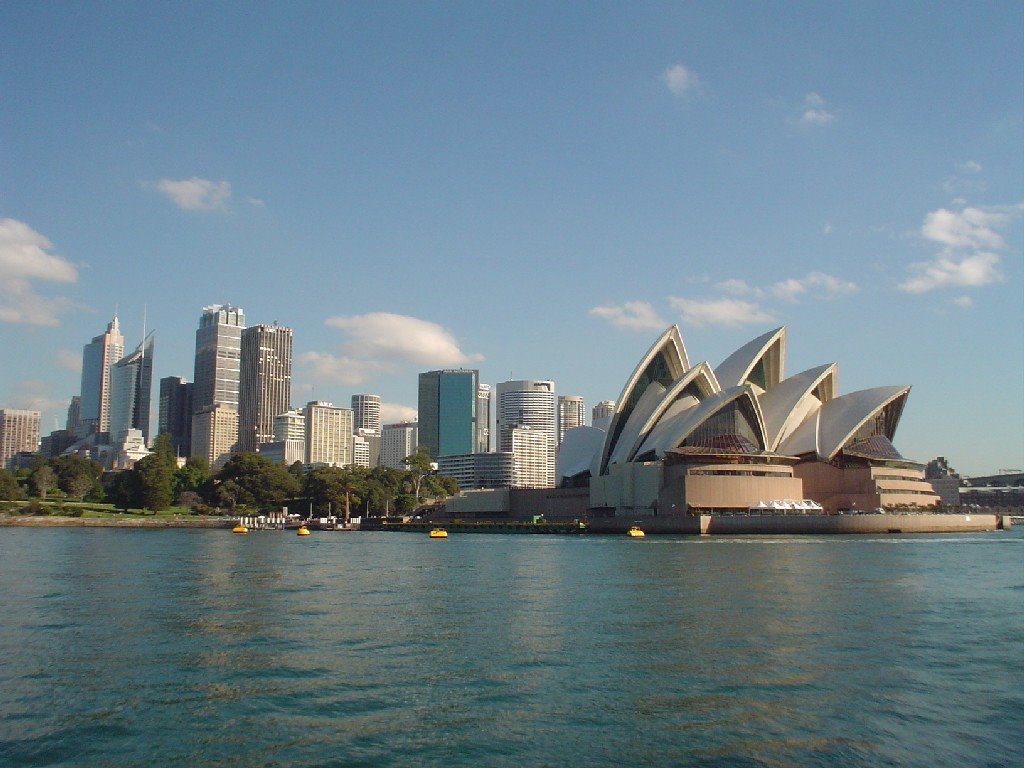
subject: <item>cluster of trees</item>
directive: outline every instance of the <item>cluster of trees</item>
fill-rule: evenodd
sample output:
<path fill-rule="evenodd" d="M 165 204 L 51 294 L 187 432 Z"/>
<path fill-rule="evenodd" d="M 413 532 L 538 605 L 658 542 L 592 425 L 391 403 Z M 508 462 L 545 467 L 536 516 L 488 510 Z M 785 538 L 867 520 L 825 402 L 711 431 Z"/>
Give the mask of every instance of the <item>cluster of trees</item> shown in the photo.
<path fill-rule="evenodd" d="M 407 514 L 425 499 L 444 498 L 459 492 L 455 480 L 432 472 L 429 456 L 422 450 L 405 459 L 406 469 L 346 467 L 319 467 L 305 474 L 299 461 L 289 467 L 273 463 L 257 453 L 235 454 L 218 473 L 212 473 L 202 457 L 191 457 L 180 469 L 167 435 L 158 436 L 151 454 L 137 462 L 131 470 L 104 474 L 99 463 L 73 455 L 39 462 L 19 475 L 0 470 L 0 499 L 20 499 L 30 495 L 43 500 L 57 488 L 74 501 L 105 501 L 123 509 L 136 508 L 160 511 L 177 504 L 201 513 L 272 510 L 288 506 L 292 512 L 337 516 Z"/>

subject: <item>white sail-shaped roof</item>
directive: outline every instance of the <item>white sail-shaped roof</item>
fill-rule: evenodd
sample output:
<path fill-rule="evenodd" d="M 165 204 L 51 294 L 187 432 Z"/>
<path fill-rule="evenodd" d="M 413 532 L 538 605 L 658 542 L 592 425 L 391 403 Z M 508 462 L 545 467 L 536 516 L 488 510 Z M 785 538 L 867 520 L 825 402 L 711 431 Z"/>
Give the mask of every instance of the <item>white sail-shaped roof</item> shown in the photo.
<path fill-rule="evenodd" d="M 797 428 L 781 441 L 775 450 L 781 454 L 789 456 L 804 456 L 810 454 L 820 455 L 819 444 L 819 426 L 821 411 L 820 407 L 813 410 L 800 424 Z"/>
<path fill-rule="evenodd" d="M 821 404 L 834 398 L 836 390 L 837 365 L 833 363 L 808 370 L 785 379 L 772 389 L 760 395 L 758 399 L 764 417 L 768 450 L 776 450 L 783 440 L 811 415 Z"/>
<path fill-rule="evenodd" d="M 593 427 L 582 426 L 566 430 L 558 450 L 556 465 L 556 485 L 560 485 L 563 478 L 574 476 L 590 469 L 594 456 L 600 453 L 606 435 L 604 431 Z"/>
<path fill-rule="evenodd" d="M 660 420 L 674 415 L 721 391 L 712 371 L 706 362 L 702 362 L 689 370 L 665 391 L 653 408 L 642 408 L 639 403 L 631 417 L 630 422 L 621 434 L 609 463 L 619 461 L 630 461 L 635 457 L 642 442 Z M 647 392 L 654 391 L 653 385 Z"/>
<path fill-rule="evenodd" d="M 663 399 L 668 390 L 659 382 L 655 381 L 650 383 L 632 410 L 608 458 L 608 464 L 625 462 L 629 460 L 629 455 L 642 429 Z"/>
<path fill-rule="evenodd" d="M 716 377 L 722 388 L 737 386 L 749 381 L 764 390 L 771 390 L 781 381 L 784 374 L 786 337 L 786 328 L 783 326 L 754 339 L 737 350 L 719 365 L 715 370 Z"/>
<path fill-rule="evenodd" d="M 662 458 L 666 452 L 681 445 L 699 425 L 738 399 L 747 397 L 757 418 L 758 448 L 764 448 L 764 423 L 753 391 L 749 384 L 718 392 L 695 406 L 670 417 L 663 418 L 652 431 L 636 453 L 637 458 L 653 453 L 656 458 Z"/>
<path fill-rule="evenodd" d="M 892 440 L 906 398 L 910 390 L 910 386 L 889 386 L 862 390 L 835 398 L 822 405 L 812 417 L 808 419 L 780 444 L 779 452 L 789 455 L 803 455 L 814 450 L 823 461 L 830 461 L 857 432 L 871 420 L 877 418 L 882 420 L 877 432 Z"/>
<path fill-rule="evenodd" d="M 599 468 L 603 474 L 620 435 L 628 422 L 633 410 L 650 385 L 656 382 L 665 389 L 690 368 L 682 338 L 678 326 L 672 325 L 659 337 L 640 361 L 627 381 L 616 403 L 616 409 L 610 423 L 606 439 L 601 454 Z"/>
<path fill-rule="evenodd" d="M 823 460 L 831 460 L 848 441 L 867 422 L 877 416 L 888 416 L 880 434 L 884 434 L 889 440 L 893 438 L 903 404 L 910 390 L 910 386 L 887 386 L 857 391 L 834 399 L 822 406 L 819 428 L 819 454 Z M 883 413 L 889 407 L 889 414 Z"/>

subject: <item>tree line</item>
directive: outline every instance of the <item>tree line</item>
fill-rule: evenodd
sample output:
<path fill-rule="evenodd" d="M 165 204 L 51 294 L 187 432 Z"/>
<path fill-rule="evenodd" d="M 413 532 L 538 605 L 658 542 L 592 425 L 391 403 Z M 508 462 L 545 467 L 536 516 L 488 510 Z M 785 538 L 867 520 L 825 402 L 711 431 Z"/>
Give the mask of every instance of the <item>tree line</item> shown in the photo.
<path fill-rule="evenodd" d="M 135 508 L 158 512 L 179 505 L 199 514 L 230 514 L 278 510 L 287 506 L 292 513 L 317 516 L 378 516 L 409 513 L 425 500 L 445 498 L 459 492 L 455 479 L 432 472 L 430 458 L 423 448 L 404 460 L 405 469 L 348 467 L 317 467 L 306 473 L 300 461 L 289 466 L 272 462 L 257 453 L 242 453 L 232 456 L 220 470 L 212 473 L 204 457 L 190 457 L 180 468 L 166 433 L 156 438 L 152 453 L 134 464 L 133 469 L 104 473 L 99 462 L 75 455 L 46 459 L 40 457 L 31 467 L 11 472 L 0 469 L 0 500 L 63 500 L 110 503 L 123 510 Z"/>

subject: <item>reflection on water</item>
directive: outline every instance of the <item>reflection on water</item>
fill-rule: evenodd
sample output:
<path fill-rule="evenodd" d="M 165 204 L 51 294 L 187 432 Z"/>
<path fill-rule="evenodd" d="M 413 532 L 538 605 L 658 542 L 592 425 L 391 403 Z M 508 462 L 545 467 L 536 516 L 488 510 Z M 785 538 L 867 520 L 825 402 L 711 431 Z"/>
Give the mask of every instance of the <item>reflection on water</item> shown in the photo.
<path fill-rule="evenodd" d="M 649 538 L 641 542 L 615 537 L 454 536 L 443 542 L 406 534 L 320 534 L 304 539 L 272 531 L 241 537 L 218 531 L 36 530 L 0 528 L 0 568 L 4 615 L 0 633 L 0 765 L 620 765 L 1010 765 L 1022 763 L 1024 684 L 1019 655 L 1024 605 L 1024 535 L 1019 531 L 963 537 Z"/>

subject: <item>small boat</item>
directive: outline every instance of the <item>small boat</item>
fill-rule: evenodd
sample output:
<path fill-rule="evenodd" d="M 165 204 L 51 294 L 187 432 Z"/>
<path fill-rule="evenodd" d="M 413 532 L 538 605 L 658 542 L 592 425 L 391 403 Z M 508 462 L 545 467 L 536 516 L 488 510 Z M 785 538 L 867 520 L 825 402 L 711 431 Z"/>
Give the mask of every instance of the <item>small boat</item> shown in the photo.
<path fill-rule="evenodd" d="M 239 534 L 247 534 L 249 529 L 240 522 L 232 529 L 232 533 Z"/>
<path fill-rule="evenodd" d="M 448 533 L 445 529 L 437 527 L 439 528 L 433 528 L 429 533 L 430 538 L 448 538 Z"/>
<path fill-rule="evenodd" d="M 640 538 L 645 536 L 645 532 L 641 528 L 637 526 L 631 526 L 627 532 L 627 536 L 636 538 Z"/>
<path fill-rule="evenodd" d="M 297 530 L 297 536 L 306 536 L 310 535 L 310 531 L 308 527 L 303 523 Z"/>

